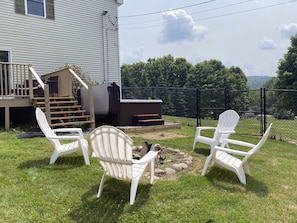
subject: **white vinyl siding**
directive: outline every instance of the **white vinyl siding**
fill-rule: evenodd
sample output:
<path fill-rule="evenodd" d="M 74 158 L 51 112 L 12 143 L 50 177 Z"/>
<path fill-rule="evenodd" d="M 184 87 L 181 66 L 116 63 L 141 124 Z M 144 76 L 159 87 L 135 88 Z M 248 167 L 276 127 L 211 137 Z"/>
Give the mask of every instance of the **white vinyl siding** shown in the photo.
<path fill-rule="evenodd" d="M 74 64 L 79 66 L 88 73 L 92 80 L 102 82 L 104 77 L 102 21 L 102 14 L 103 10 L 107 10 L 112 21 L 117 18 L 117 5 L 115 0 L 64 1 L 58 0 L 54 0 L 54 7 L 55 14 L 54 19 L 47 19 L 40 17 L 31 16 L 15 13 L 14 5 L 14 1 L 3 1 L 0 8 L 0 20 L 5 22 L 0 22 L 0 28 L 1 32 L 0 39 L 0 47 L 12 48 L 12 62 L 31 63 L 39 75 L 45 74 L 66 64 Z M 112 81 L 121 84 L 120 77 L 118 42 L 118 31 L 108 19 L 105 24 L 107 31 L 108 40 L 106 47 L 107 81 Z"/>

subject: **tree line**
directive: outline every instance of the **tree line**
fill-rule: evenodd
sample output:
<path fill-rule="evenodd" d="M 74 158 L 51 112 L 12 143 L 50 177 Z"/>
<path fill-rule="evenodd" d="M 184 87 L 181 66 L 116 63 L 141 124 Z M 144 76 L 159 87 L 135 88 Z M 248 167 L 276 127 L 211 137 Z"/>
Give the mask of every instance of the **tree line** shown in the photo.
<path fill-rule="evenodd" d="M 171 55 L 167 55 L 160 58 L 150 59 L 146 62 L 139 62 L 132 64 L 125 64 L 121 66 L 122 84 L 122 88 L 125 89 L 124 94 L 124 98 L 136 98 L 140 99 L 159 98 L 164 101 L 163 110 L 165 114 L 186 116 L 195 117 L 196 113 L 194 106 L 197 100 L 197 88 L 203 92 L 203 101 L 205 101 L 205 105 L 210 102 L 217 107 L 222 107 L 225 102 L 220 95 L 226 90 L 246 90 L 248 89 L 246 76 L 239 67 L 234 67 L 226 68 L 221 61 L 215 60 L 204 61 L 193 65 L 183 58 L 175 58 Z M 246 94 L 238 94 L 233 101 L 237 101 L 236 107 L 242 110 L 248 99 Z M 205 91 L 210 89 L 218 89 L 209 94 Z M 127 90 L 132 89 L 131 91 Z"/>
<path fill-rule="evenodd" d="M 200 62 L 195 65 L 193 65 L 184 58 L 175 58 L 171 55 L 167 55 L 160 58 L 147 59 L 147 62 L 139 62 L 132 64 L 124 64 L 121 66 L 122 84 L 122 88 L 127 90 L 124 94 L 124 98 L 136 98 L 141 99 L 158 98 L 162 99 L 164 103 L 163 110 L 166 114 L 173 115 L 178 111 L 179 115 L 186 116 L 195 117 L 193 109 L 190 105 L 195 103 L 199 97 L 203 96 L 203 100 L 199 105 L 206 108 L 210 106 L 220 108 L 226 105 L 226 99 L 220 95 L 228 92 L 233 92 L 232 99 L 227 98 L 227 102 L 230 107 L 234 109 L 244 111 L 254 107 L 259 106 L 257 102 L 252 102 L 255 98 L 255 93 L 248 92 L 247 78 L 243 71 L 238 67 L 233 66 L 229 68 L 225 67 L 221 61 L 213 59 Z M 267 89 L 284 89 L 297 90 L 297 34 L 291 37 L 291 45 L 284 57 L 279 63 L 276 77 L 264 84 Z M 295 104 L 296 99 L 288 94 L 283 93 L 283 91 L 271 91 L 267 96 L 271 105 L 269 113 L 287 113 L 297 114 L 297 107 Z M 197 95 L 197 88 L 200 95 Z"/>

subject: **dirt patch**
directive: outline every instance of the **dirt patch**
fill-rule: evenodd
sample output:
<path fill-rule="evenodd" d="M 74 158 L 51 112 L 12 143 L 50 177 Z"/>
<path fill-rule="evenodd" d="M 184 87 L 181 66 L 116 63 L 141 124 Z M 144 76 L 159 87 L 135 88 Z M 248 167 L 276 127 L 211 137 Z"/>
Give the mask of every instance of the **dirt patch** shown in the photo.
<path fill-rule="evenodd" d="M 187 136 L 180 134 L 172 132 L 149 132 L 145 133 L 141 133 L 137 134 L 134 135 L 145 139 L 152 140 L 162 140 L 172 138 L 183 138 L 187 137 Z"/>

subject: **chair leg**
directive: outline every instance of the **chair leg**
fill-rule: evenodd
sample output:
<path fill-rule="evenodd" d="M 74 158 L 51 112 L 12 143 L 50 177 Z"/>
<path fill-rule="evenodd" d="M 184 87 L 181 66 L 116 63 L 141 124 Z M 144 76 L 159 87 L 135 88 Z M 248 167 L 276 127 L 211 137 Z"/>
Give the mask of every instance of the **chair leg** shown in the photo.
<path fill-rule="evenodd" d="M 195 139 L 194 141 L 192 151 L 192 153 L 195 149 L 196 143 Z"/>
<path fill-rule="evenodd" d="M 239 168 L 241 169 L 237 169 L 235 173 L 236 173 L 238 177 L 240 182 L 244 185 L 246 185 L 246 178 L 245 173 L 243 169 L 244 168 Z"/>
<path fill-rule="evenodd" d="M 88 150 L 88 146 L 86 145 L 87 146 L 83 145 L 82 149 L 83 157 L 84 155 L 84 160 L 87 165 L 90 165 L 89 156 Z"/>
<path fill-rule="evenodd" d="M 154 161 L 155 160 L 151 161 L 149 165 L 150 165 L 150 184 L 153 184 L 154 180 Z"/>
<path fill-rule="evenodd" d="M 247 175 L 251 175 L 250 174 L 249 166 L 247 162 L 246 161 L 243 165 L 244 170 Z"/>
<path fill-rule="evenodd" d="M 59 152 L 58 154 L 57 150 L 54 150 L 54 151 L 50 159 L 49 165 L 50 164 L 54 164 L 58 157 L 59 157 Z"/>
<path fill-rule="evenodd" d="M 210 162 L 212 158 L 212 155 L 209 155 L 206 160 L 204 165 L 203 168 L 201 175 L 204 176 L 208 167 Z"/>
<path fill-rule="evenodd" d="M 101 196 L 104 184 L 106 175 L 105 172 L 104 173 L 101 180 L 97 195 L 97 199 L 98 198 Z"/>
<path fill-rule="evenodd" d="M 130 196 L 130 205 L 133 205 L 135 200 L 137 189 L 139 180 L 138 178 L 134 179 L 136 178 L 132 179 L 131 183 Z"/>

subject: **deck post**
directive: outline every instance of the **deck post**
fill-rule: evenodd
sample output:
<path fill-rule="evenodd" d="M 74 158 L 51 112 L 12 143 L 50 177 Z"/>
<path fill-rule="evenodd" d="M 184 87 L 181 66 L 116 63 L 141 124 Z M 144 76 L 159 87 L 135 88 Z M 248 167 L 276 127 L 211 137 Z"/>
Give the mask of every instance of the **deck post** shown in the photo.
<path fill-rule="evenodd" d="M 7 132 L 10 128 L 10 110 L 9 106 L 5 106 L 5 129 Z"/>
<path fill-rule="evenodd" d="M 29 68 L 29 67 L 33 67 L 32 66 L 30 63 L 28 66 L 29 74 L 29 81 L 28 79 L 29 83 L 28 82 L 29 86 L 29 95 L 31 102 L 33 99 L 33 80 L 32 75 L 33 75 L 30 69 Z"/>
<path fill-rule="evenodd" d="M 51 125 L 51 121 L 50 106 L 49 90 L 49 86 L 48 84 L 44 84 L 44 93 L 45 107 L 45 111 L 47 120 L 49 124 L 50 125 Z"/>

